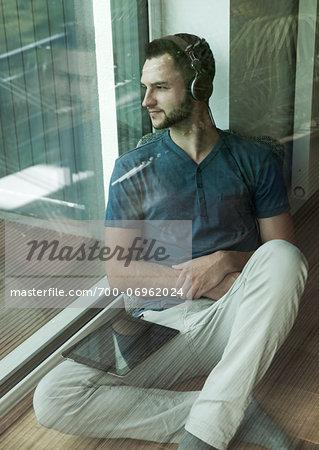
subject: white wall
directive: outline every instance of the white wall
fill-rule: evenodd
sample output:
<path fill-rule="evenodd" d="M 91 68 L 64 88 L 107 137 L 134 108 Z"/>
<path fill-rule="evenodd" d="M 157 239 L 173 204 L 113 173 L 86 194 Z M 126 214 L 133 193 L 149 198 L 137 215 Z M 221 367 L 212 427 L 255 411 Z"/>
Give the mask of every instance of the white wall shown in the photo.
<path fill-rule="evenodd" d="M 230 7 L 230 0 L 156 0 L 152 2 L 157 8 L 160 2 L 162 18 L 161 27 L 156 26 L 156 34 L 161 33 L 165 35 L 184 32 L 194 34 L 206 39 L 210 46 L 214 54 L 216 62 L 216 77 L 214 83 L 214 92 L 210 104 L 218 128 L 227 129 L 229 126 L 229 41 L 230 29 L 229 25 Z M 159 37 L 153 35 L 152 38 Z"/>

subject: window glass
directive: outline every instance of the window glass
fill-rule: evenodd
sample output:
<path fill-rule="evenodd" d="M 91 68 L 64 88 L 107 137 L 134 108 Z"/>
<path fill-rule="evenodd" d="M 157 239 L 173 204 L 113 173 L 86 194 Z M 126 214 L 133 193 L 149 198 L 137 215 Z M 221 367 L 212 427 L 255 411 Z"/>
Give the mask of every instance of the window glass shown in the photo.
<path fill-rule="evenodd" d="M 103 190 L 101 186 L 101 160 L 99 136 L 99 126 L 92 14 L 90 2 L 81 8 L 79 2 L 56 0 L 45 2 L 41 0 L 32 0 L 13 2 L 4 0 L 1 11 L 1 53 L 0 57 L 1 75 L 0 103 L 1 125 L 1 192 L 0 208 L 5 211 L 45 218 L 69 217 L 73 219 L 85 219 L 102 217 L 103 203 Z M 92 192 L 98 193 L 92 203 Z"/>
<path fill-rule="evenodd" d="M 291 202 L 294 210 L 302 205 L 297 202 L 307 200 L 319 186 L 311 166 L 318 166 L 318 155 L 315 149 L 317 145 L 318 113 L 318 23 L 316 15 L 316 1 L 310 2 L 299 0 L 274 2 L 270 0 L 259 2 L 243 0 L 231 0 L 230 5 L 230 99 L 229 103 L 230 121 L 230 129 L 248 136 L 269 136 L 278 140 L 283 147 L 283 167 L 286 183 L 291 192 Z"/>
<path fill-rule="evenodd" d="M 231 124 L 235 126 L 240 130 L 252 134 L 270 133 L 274 137 L 279 138 L 293 133 L 293 117 L 294 89 L 296 65 L 296 47 L 298 16 L 298 0 L 274 3 L 270 1 L 260 2 L 233 0 L 231 4 L 231 80 L 230 84 L 231 90 L 230 98 Z"/>
<path fill-rule="evenodd" d="M 115 85 L 117 113 L 119 152 L 121 154 L 135 147 L 142 135 L 151 131 L 150 121 L 146 112 L 141 107 L 141 90 L 140 85 L 141 67 L 144 61 L 144 46 L 148 39 L 147 14 L 147 1 L 143 0 L 111 0 L 112 14 L 112 27 L 113 41 Z"/>
<path fill-rule="evenodd" d="M 104 188 L 103 171 L 97 79 L 97 71 L 95 59 L 95 36 L 93 2 L 84 2 L 77 0 L 18 0 L 14 2 L 2 0 L 0 11 L 0 153 L 0 174 L 1 262 L 2 275 L 0 316 L 2 324 L 1 357 L 5 356 L 61 310 L 57 308 L 51 309 L 48 301 L 45 308 L 11 308 L 5 301 L 5 260 L 18 258 L 18 249 L 5 248 L 5 237 L 22 235 L 26 219 L 37 219 L 32 232 L 58 239 L 61 245 L 72 245 L 84 236 L 88 239 L 93 238 L 90 223 L 95 220 L 103 221 L 105 212 Z M 150 130 L 149 120 L 141 113 L 140 74 L 141 64 L 144 58 L 143 50 L 147 37 L 147 0 L 128 1 L 122 0 L 111 3 L 116 103 L 120 154 L 135 146 L 142 135 Z M 104 275 L 104 264 L 99 260 L 97 276 L 88 275 L 84 264 L 77 274 L 81 276 L 75 288 L 88 288 Z M 74 235 L 65 225 L 66 221 L 73 223 L 76 230 Z M 35 281 L 34 287 L 45 287 L 41 282 Z M 51 276 L 50 287 L 54 287 Z M 12 285 L 19 286 L 18 280 Z M 10 241 L 17 243 L 14 237 Z"/>
<path fill-rule="evenodd" d="M 294 104 L 296 61 L 296 48 L 298 17 L 298 0 L 274 3 L 270 1 L 260 2 L 233 0 L 231 4 L 230 79 L 230 128 L 247 135 L 256 136 L 266 135 L 278 139 L 293 135 L 294 115 Z M 290 178 L 292 151 L 292 139 L 285 143 L 286 165 L 286 178 Z"/>
<path fill-rule="evenodd" d="M 19 250 L 3 243 L 19 222 L 22 232 L 26 219 L 42 219 L 38 235 L 42 237 L 46 229 L 50 229 L 51 238 L 60 234 L 63 241 L 69 239 L 63 224 L 64 219 L 85 221 L 104 218 L 104 193 L 100 136 L 93 14 L 91 1 L 86 2 L 66 0 L 20 0 L 14 1 L 2 0 L 0 10 L 0 158 L 1 276 L 1 300 L 0 313 L 2 338 L 0 351 L 2 358 L 61 310 L 57 308 L 12 308 L 5 300 L 5 257 L 19 261 Z M 92 280 L 86 279 L 85 286 L 92 284 Z"/>

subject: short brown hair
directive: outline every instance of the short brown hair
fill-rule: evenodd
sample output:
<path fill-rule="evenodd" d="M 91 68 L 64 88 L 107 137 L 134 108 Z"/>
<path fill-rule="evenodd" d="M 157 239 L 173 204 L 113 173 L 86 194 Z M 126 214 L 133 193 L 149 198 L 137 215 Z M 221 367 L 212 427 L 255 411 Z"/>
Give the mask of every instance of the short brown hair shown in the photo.
<path fill-rule="evenodd" d="M 176 66 L 183 76 L 186 84 L 188 84 L 191 78 L 194 76 L 195 72 L 191 66 L 189 58 L 181 48 L 174 42 L 168 39 L 159 38 L 154 40 L 146 45 L 145 51 L 146 53 L 146 59 L 149 59 L 161 56 L 167 53 L 173 57 Z M 194 55 L 199 59 L 203 71 L 210 76 L 212 83 L 215 75 L 215 61 L 214 56 L 207 42 L 205 40 L 204 43 L 197 46 L 194 50 Z M 195 35 L 184 33 L 179 33 L 174 36 L 178 36 L 189 44 L 193 45 L 201 40 L 199 37 Z"/>

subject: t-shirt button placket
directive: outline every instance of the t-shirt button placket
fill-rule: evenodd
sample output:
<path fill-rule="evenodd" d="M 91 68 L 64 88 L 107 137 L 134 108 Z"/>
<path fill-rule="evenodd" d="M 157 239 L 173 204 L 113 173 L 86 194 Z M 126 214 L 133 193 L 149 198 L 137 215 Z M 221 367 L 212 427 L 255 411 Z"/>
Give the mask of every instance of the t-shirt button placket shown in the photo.
<path fill-rule="evenodd" d="M 200 216 L 206 217 L 207 215 L 207 211 L 205 197 L 203 189 L 202 176 L 201 169 L 197 168 L 196 175 L 196 183 L 197 185 L 200 210 Z"/>

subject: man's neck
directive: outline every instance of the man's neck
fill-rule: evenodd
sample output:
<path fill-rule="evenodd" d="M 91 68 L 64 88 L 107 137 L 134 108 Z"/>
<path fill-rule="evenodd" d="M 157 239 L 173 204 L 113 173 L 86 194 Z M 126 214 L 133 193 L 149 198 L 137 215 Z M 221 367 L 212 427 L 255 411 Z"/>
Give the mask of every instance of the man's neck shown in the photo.
<path fill-rule="evenodd" d="M 193 116 L 179 124 L 170 128 L 170 136 L 174 143 L 184 150 L 186 154 L 187 154 L 198 164 L 211 152 L 219 137 L 216 127 L 212 123 L 207 110 L 201 110 L 194 116 Z"/>

